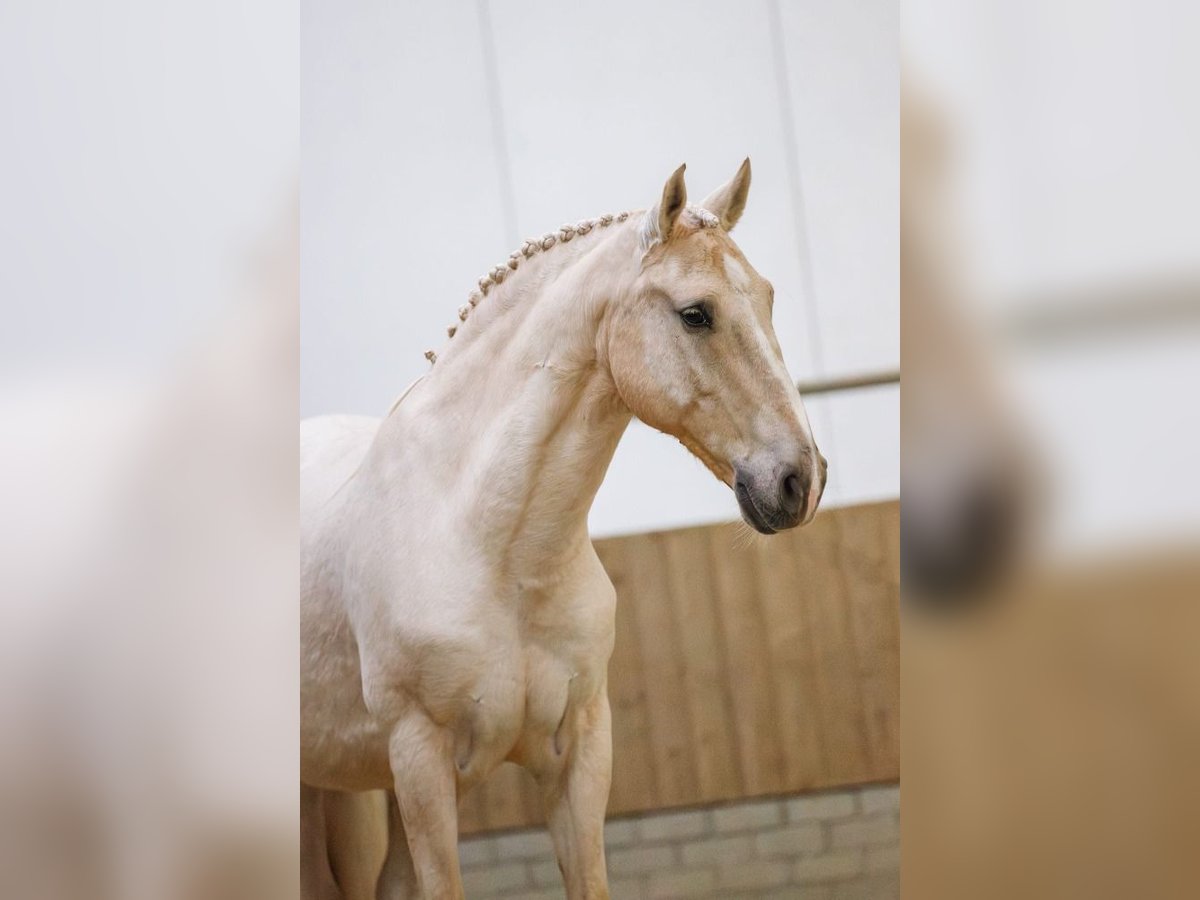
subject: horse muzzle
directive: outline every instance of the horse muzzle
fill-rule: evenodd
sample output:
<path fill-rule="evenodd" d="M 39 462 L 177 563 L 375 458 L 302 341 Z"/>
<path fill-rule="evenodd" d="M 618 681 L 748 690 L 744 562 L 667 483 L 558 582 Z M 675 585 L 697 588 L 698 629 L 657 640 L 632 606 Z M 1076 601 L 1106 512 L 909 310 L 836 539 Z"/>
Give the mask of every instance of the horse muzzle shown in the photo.
<path fill-rule="evenodd" d="M 811 522 L 821 499 L 827 479 L 828 464 L 824 457 L 815 452 L 808 452 L 797 462 L 778 463 L 761 469 L 748 465 L 734 465 L 734 489 L 743 518 L 760 533 L 771 534 Z"/>

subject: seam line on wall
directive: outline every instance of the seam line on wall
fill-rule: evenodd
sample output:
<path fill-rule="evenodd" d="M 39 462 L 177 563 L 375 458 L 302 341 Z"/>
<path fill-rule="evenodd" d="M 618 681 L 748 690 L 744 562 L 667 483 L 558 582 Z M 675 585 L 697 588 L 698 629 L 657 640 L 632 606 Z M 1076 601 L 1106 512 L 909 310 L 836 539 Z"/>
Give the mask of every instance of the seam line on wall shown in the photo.
<path fill-rule="evenodd" d="M 515 194 L 504 119 L 495 36 L 492 24 L 488 0 L 476 0 L 488 108 L 492 126 L 492 134 L 507 244 L 514 247 L 519 243 Z"/>
<path fill-rule="evenodd" d="M 806 208 L 799 155 L 798 140 L 783 34 L 782 16 L 778 0 L 767 1 L 781 124 L 784 134 L 784 150 L 799 261 L 805 313 L 808 330 L 807 336 L 814 369 L 819 376 L 826 374 L 820 331 L 820 320 L 808 233 Z"/>
<path fill-rule="evenodd" d="M 799 140 L 791 91 L 780 0 L 767 0 L 768 17 L 784 151 L 800 272 L 807 340 L 813 370 L 819 379 L 826 375 L 820 316 L 807 223 L 807 216 L 800 159 Z M 810 415 L 824 419 L 821 441 L 830 459 L 836 458 L 836 438 L 832 409 L 812 409 Z M 830 474 L 827 489 L 835 496 L 840 493 L 839 477 L 835 468 Z"/>

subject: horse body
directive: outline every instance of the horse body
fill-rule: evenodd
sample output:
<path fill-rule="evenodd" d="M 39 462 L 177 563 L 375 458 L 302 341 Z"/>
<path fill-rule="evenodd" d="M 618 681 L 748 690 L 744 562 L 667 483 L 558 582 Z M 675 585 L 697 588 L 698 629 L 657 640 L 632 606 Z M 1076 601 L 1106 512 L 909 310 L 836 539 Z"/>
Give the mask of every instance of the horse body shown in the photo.
<path fill-rule="evenodd" d="M 306 422 L 302 438 L 301 779 L 311 787 L 342 791 L 394 789 L 399 809 L 383 880 L 417 887 L 422 896 L 462 896 L 457 861 L 457 799 L 507 759 L 527 767 L 539 786 L 569 897 L 607 896 L 602 826 L 611 772 L 611 736 L 605 674 L 614 639 L 615 592 L 588 539 L 586 514 L 632 414 L 677 436 L 736 492 L 748 522 L 766 533 L 810 519 L 824 483 L 824 470 L 769 325 L 768 289 L 724 233 L 739 216 L 750 179 L 748 165 L 701 210 L 686 208 L 681 168 L 668 183 L 661 204 L 645 215 L 598 219 L 551 239 L 530 243 L 483 283 L 493 295 L 475 294 L 449 347 L 382 421 L 341 417 Z M 668 292 L 725 306 L 724 330 L 693 324 L 667 298 Z"/>
<path fill-rule="evenodd" d="M 351 434 L 342 420 L 306 422 L 301 464 L 323 469 L 321 488 L 305 498 L 303 653 L 302 779 L 312 786 L 343 790 L 393 788 L 388 745 L 395 723 L 418 713 L 453 735 L 458 790 L 466 791 L 512 754 L 526 763 L 537 759 L 562 722 L 568 701 L 586 702 L 599 690 L 612 641 L 613 592 L 580 522 L 540 537 L 541 542 L 562 544 L 552 555 L 508 552 L 515 536 L 499 528 L 500 512 L 471 503 L 461 484 L 435 481 L 437 467 L 398 465 L 387 449 L 414 424 L 397 410 L 395 422 L 355 422 Z M 509 519 L 530 515 L 525 506 L 513 506 Z M 525 530 L 536 530 L 540 523 L 532 519 Z"/>

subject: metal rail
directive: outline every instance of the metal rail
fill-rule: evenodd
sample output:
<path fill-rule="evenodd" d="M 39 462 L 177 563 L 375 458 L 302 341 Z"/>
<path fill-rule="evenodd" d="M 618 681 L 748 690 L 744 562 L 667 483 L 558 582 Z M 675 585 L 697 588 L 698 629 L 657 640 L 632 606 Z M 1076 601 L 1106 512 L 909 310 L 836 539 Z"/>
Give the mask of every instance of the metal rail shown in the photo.
<path fill-rule="evenodd" d="M 1021 299 L 1015 312 L 1001 316 L 1000 326 L 1003 336 L 1018 343 L 1037 345 L 1101 338 L 1125 338 L 1136 335 L 1170 334 L 1200 326 L 1200 279 L 1179 277 L 1148 280 L 1143 283 L 1121 283 Z"/>
<path fill-rule="evenodd" d="M 1175 332 L 1200 326 L 1200 281 L 1193 276 L 1135 285 L 1123 284 L 1077 292 L 1073 295 L 1058 294 L 1018 304 L 1019 310 L 999 322 L 1000 335 L 1014 343 L 1036 345 L 1103 337 Z M 900 383 L 899 369 L 802 381 L 796 384 L 802 395 L 817 395 Z"/>
<path fill-rule="evenodd" d="M 824 394 L 863 388 L 896 384 L 900 384 L 900 371 L 897 369 L 871 373 L 810 380 L 798 382 L 797 386 L 801 394 L 806 395 Z"/>

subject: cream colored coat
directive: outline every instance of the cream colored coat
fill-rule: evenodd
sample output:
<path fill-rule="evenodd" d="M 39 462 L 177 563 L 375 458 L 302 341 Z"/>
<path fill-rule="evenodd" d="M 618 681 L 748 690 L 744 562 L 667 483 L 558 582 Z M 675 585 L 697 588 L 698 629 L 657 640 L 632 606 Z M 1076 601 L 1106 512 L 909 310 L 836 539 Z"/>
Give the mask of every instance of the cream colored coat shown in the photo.
<path fill-rule="evenodd" d="M 382 805 L 326 792 L 391 788 L 399 803 L 378 896 L 460 897 L 462 893 L 457 861 L 457 799 L 507 759 L 526 767 L 538 783 L 569 897 L 607 897 L 602 829 L 612 767 L 606 668 L 613 645 L 615 593 L 589 541 L 586 514 L 631 415 L 676 436 L 734 491 L 748 523 L 766 533 L 810 520 L 824 487 L 825 469 L 771 327 L 772 290 L 727 236 L 744 208 L 750 177 L 748 160 L 733 179 L 697 208 L 687 206 L 682 166 L 666 184 L 661 202 L 647 213 L 603 218 L 532 241 L 482 281 L 448 345 L 384 420 L 337 416 L 302 424 L 302 776 L 306 815 L 306 895 L 317 896 L 336 882 L 345 896 L 373 896 L 385 845 L 362 825 L 351 849 L 329 849 L 334 869 L 349 855 L 355 872 L 319 872 L 320 820 L 345 831 L 346 816 L 381 816 Z"/>

